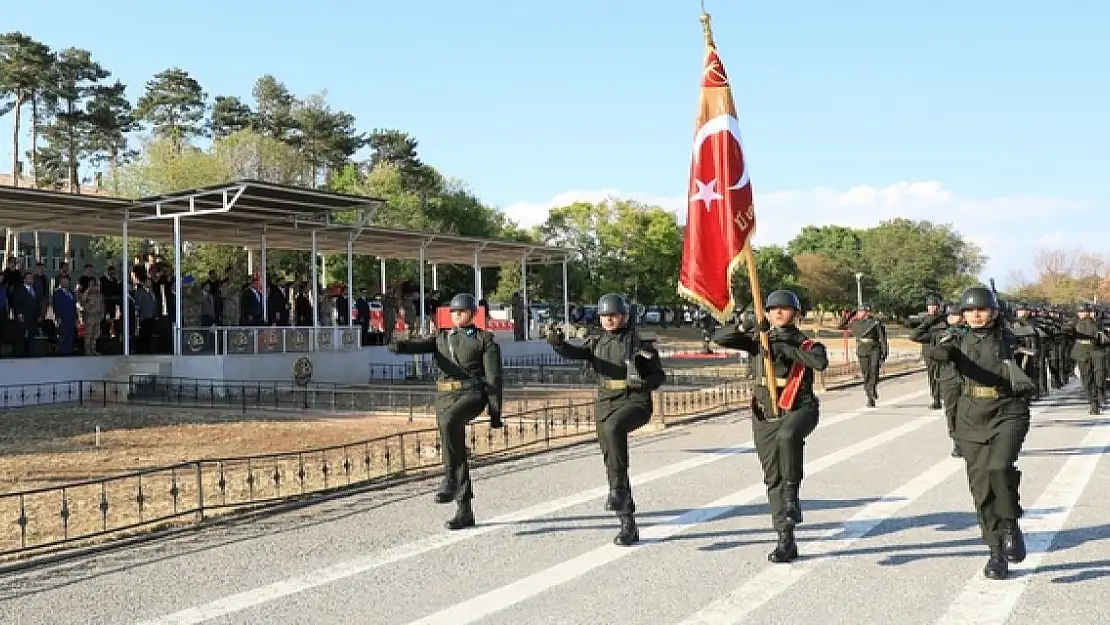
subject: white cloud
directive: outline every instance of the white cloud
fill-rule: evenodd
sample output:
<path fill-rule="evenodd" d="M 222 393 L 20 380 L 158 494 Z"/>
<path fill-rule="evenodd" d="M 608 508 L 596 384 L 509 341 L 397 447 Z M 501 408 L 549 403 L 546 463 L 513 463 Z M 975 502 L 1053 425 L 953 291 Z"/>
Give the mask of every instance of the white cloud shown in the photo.
<path fill-rule="evenodd" d="M 1019 195 L 992 197 L 972 197 L 959 195 L 936 181 L 897 182 L 883 188 L 863 185 L 842 190 L 823 187 L 806 190 L 774 191 L 756 194 L 757 245 L 785 244 L 805 225 L 842 225 L 852 227 L 871 227 L 883 220 L 899 217 L 952 224 L 965 238 L 978 244 L 990 258 L 983 273 L 983 278 L 996 277 L 1002 287 L 1010 270 L 1027 268 L 1033 251 L 1039 246 L 1050 247 L 1073 246 L 1077 236 L 1093 242 L 1099 238 L 1068 230 L 1044 234 L 1044 219 L 1061 215 L 1083 213 L 1097 216 L 1101 230 L 1110 229 L 1110 217 L 1089 211 L 1083 204 L 1047 197 Z M 543 203 L 516 202 L 502 210 L 521 226 L 531 227 L 545 222 L 550 209 L 577 201 L 597 202 L 612 198 L 632 199 L 674 211 L 680 222 L 685 222 L 686 202 L 682 196 L 666 197 L 611 189 L 566 191 Z"/>

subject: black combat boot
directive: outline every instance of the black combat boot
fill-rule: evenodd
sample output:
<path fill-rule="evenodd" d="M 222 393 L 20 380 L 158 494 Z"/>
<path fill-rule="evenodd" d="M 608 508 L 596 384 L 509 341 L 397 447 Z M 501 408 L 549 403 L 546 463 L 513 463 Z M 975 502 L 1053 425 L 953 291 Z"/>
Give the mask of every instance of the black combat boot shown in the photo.
<path fill-rule="evenodd" d="M 1089 411 L 1089 415 L 1101 415 L 1101 409 L 1100 404 L 1097 400 L 1090 403 Z"/>
<path fill-rule="evenodd" d="M 446 504 L 452 502 L 455 496 L 455 486 L 448 478 L 444 478 L 434 498 L 437 504 Z"/>
<path fill-rule="evenodd" d="M 983 570 L 983 574 L 986 578 L 994 580 L 1003 580 L 1007 578 L 1009 570 L 1007 561 L 1002 546 L 992 546 L 990 549 L 990 557 Z"/>
<path fill-rule="evenodd" d="M 875 407 L 876 403 L 875 404 L 875 399 L 871 397 L 867 398 L 866 406 L 869 407 Z"/>
<path fill-rule="evenodd" d="M 789 563 L 799 556 L 793 528 L 788 527 L 778 531 L 778 541 L 774 550 L 767 555 L 768 560 L 773 563 Z"/>
<path fill-rule="evenodd" d="M 1014 563 L 1020 563 L 1025 560 L 1027 553 L 1023 534 L 1017 520 L 1004 521 L 1001 532 L 1002 536 L 1002 546 L 1005 552 L 1007 561 Z"/>
<path fill-rule="evenodd" d="M 631 546 L 639 541 L 638 527 L 633 516 L 629 515 L 620 515 L 620 530 L 613 540 L 614 544 L 621 546 Z"/>
<path fill-rule="evenodd" d="M 803 520 L 799 497 L 799 485 L 794 483 L 785 483 L 783 487 L 783 495 L 785 506 L 784 512 L 789 522 L 793 524 L 800 524 Z"/>
<path fill-rule="evenodd" d="M 959 448 L 958 444 L 954 442 L 951 453 L 951 457 L 956 458 L 962 458 L 962 453 Z"/>
<path fill-rule="evenodd" d="M 942 409 L 942 405 L 940 401 L 936 400 L 935 399 L 931 405 L 931 409 L 935 410 L 939 410 Z"/>
<path fill-rule="evenodd" d="M 457 510 L 454 517 L 445 522 L 446 529 L 454 531 L 475 526 L 476 523 L 470 499 L 457 502 Z"/>

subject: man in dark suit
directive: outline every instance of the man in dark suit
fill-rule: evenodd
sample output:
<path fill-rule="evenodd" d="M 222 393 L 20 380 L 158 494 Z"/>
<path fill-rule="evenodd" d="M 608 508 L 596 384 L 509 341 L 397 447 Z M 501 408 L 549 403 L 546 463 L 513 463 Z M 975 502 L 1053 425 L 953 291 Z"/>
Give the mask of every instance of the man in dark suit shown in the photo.
<path fill-rule="evenodd" d="M 65 356 L 72 354 L 77 330 L 77 299 L 70 287 L 70 276 L 60 276 L 59 286 L 53 294 L 52 303 L 55 319 L 58 325 L 58 338 L 56 354 Z"/>
<path fill-rule="evenodd" d="M 23 354 L 31 353 L 31 343 L 38 330 L 42 315 L 41 301 L 42 297 L 35 288 L 35 276 L 29 272 L 23 272 L 23 284 L 13 290 L 13 308 L 15 317 L 22 325 L 24 337 L 23 348 Z"/>
<path fill-rule="evenodd" d="M 256 277 L 251 279 L 250 287 L 244 290 L 241 295 L 240 314 L 241 319 L 240 326 L 261 326 L 266 325 L 263 313 L 263 294 L 260 289 L 260 280 Z"/>

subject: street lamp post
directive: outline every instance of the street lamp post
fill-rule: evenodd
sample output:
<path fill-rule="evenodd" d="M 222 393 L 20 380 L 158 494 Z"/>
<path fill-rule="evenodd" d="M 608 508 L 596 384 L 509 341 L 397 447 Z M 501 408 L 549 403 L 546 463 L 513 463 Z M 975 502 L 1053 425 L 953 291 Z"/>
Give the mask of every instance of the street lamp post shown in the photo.
<path fill-rule="evenodd" d="M 863 273 L 856 272 L 855 276 L 857 284 L 857 305 L 859 308 L 863 308 L 862 284 L 861 280 L 863 276 Z"/>

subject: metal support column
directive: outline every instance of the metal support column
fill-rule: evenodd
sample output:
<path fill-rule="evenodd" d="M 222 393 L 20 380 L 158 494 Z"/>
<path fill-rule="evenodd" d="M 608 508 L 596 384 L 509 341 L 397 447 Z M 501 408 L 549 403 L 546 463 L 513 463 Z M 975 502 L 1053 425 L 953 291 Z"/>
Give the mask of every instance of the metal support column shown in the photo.
<path fill-rule="evenodd" d="M 570 323 L 570 314 L 568 270 L 568 261 L 564 258 L 562 265 L 563 297 L 564 319 L 564 323 Z"/>
<path fill-rule="evenodd" d="M 437 264 L 433 263 L 431 266 L 431 273 L 432 291 L 438 291 L 438 279 Z"/>
<path fill-rule="evenodd" d="M 310 299 L 312 303 L 313 317 L 313 328 L 319 329 L 320 308 L 319 293 L 319 280 L 318 265 L 319 259 L 317 255 L 318 246 L 317 241 L 317 231 L 313 230 L 311 234 L 311 254 L 312 270 L 311 274 L 312 280 Z M 316 333 L 314 333 L 313 340 L 314 347 L 317 340 Z"/>
<path fill-rule="evenodd" d="M 254 268 L 254 264 L 253 249 L 249 247 L 245 247 L 247 254 L 247 262 L 248 276 L 252 279 L 255 275 Z"/>
<path fill-rule="evenodd" d="M 386 262 L 384 258 L 380 258 L 380 293 L 384 296 L 386 289 Z"/>
<path fill-rule="evenodd" d="M 129 215 L 125 211 L 122 227 L 122 257 L 121 262 L 122 298 L 120 305 L 122 320 L 122 354 L 126 356 L 130 355 L 130 321 L 131 299 L 130 293 L 131 281 L 131 268 L 129 258 Z"/>
<path fill-rule="evenodd" d="M 173 226 L 175 270 L 174 287 L 174 318 L 173 322 L 174 334 L 173 340 L 174 348 L 174 355 L 181 355 L 182 351 L 181 339 L 183 308 L 182 309 L 183 291 L 182 268 L 184 256 L 181 234 L 181 217 L 173 217 Z"/>
<path fill-rule="evenodd" d="M 270 318 L 268 308 L 269 287 L 268 272 L 266 232 L 264 228 L 260 238 L 260 289 L 262 296 L 263 326 L 270 326 Z"/>
<path fill-rule="evenodd" d="M 523 331 L 524 340 L 530 340 L 530 334 L 531 316 L 529 306 L 527 272 L 527 261 L 528 255 L 526 254 L 522 257 L 521 268 L 521 296 L 522 300 L 524 324 Z"/>
<path fill-rule="evenodd" d="M 480 301 L 482 298 L 482 272 L 479 257 L 479 253 L 477 250 L 474 254 L 473 269 L 474 267 L 474 294 L 476 299 Z"/>
<path fill-rule="evenodd" d="M 419 255 L 419 306 L 420 332 L 422 336 L 425 332 L 427 327 L 426 312 L 425 280 L 426 250 L 427 242 L 422 242 L 420 246 Z"/>
<path fill-rule="evenodd" d="M 353 327 L 354 323 L 354 319 L 352 313 L 354 297 L 353 280 L 353 250 L 354 234 L 349 236 L 346 249 L 347 259 L 346 296 L 346 309 L 344 312 L 348 320 L 348 327 Z"/>

